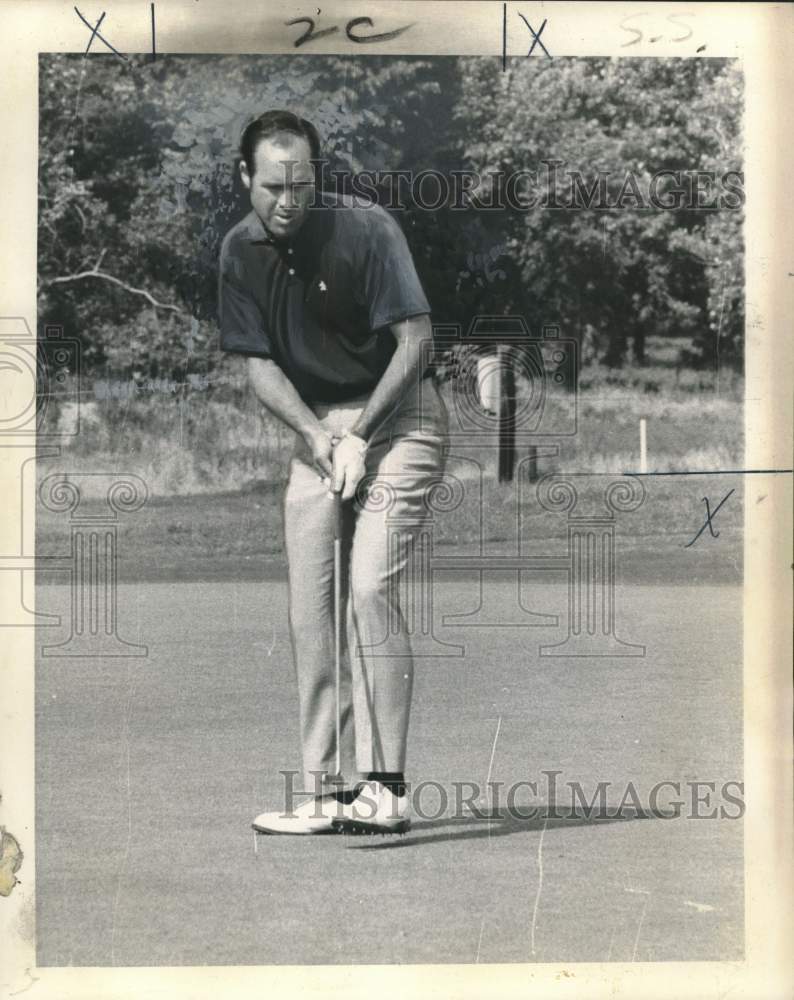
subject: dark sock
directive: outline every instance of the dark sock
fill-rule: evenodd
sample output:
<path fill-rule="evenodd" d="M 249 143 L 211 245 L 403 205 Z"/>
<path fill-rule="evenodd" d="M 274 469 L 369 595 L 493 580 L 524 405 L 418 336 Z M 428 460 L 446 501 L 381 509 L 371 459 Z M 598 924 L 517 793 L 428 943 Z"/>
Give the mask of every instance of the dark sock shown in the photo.
<path fill-rule="evenodd" d="M 333 796 L 336 800 L 344 805 L 349 805 L 356 799 L 360 791 L 358 787 L 351 789 L 347 789 L 333 793 Z"/>
<path fill-rule="evenodd" d="M 404 772 L 370 772 L 367 776 L 367 780 L 379 782 L 387 788 L 394 794 L 398 796 L 404 796 L 406 793 L 406 789 Z"/>

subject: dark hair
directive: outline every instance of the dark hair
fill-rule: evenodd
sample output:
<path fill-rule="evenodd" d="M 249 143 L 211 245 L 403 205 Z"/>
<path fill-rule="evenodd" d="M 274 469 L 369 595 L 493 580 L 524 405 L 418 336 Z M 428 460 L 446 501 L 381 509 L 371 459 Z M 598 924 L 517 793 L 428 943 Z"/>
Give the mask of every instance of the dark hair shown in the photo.
<path fill-rule="evenodd" d="M 254 157 L 256 148 L 261 141 L 279 133 L 290 133 L 308 140 L 312 160 L 319 160 L 321 155 L 321 140 L 315 127 L 309 122 L 288 111 L 282 110 L 269 110 L 248 124 L 242 134 L 240 145 L 241 157 L 250 174 L 254 172 Z"/>

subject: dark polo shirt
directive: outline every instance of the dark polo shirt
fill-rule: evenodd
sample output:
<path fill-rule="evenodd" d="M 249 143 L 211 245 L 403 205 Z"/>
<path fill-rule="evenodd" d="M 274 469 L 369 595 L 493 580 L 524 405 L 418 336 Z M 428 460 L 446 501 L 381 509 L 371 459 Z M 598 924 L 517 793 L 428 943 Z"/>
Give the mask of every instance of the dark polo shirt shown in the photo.
<path fill-rule="evenodd" d="M 253 210 L 227 234 L 221 247 L 219 293 L 220 343 L 223 350 L 275 360 L 307 402 L 340 402 L 373 390 L 386 368 L 397 344 L 388 327 L 395 322 L 431 312 L 402 231 L 392 217 L 380 206 L 357 206 L 345 197 L 322 193 L 323 207 L 312 207 L 297 234 L 289 242 L 273 241 Z"/>

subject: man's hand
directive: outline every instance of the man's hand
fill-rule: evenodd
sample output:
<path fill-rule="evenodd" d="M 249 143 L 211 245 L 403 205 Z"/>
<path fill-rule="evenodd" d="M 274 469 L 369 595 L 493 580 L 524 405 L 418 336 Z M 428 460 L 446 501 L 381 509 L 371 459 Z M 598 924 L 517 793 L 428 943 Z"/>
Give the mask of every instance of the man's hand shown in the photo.
<path fill-rule="evenodd" d="M 320 423 L 315 414 L 302 399 L 293 385 L 276 363 L 270 358 L 251 357 L 248 361 L 249 378 L 257 398 L 268 410 L 285 423 L 303 439 L 312 457 L 312 464 L 320 477 L 330 489 L 333 472 L 333 444 L 330 436 Z"/>
<path fill-rule="evenodd" d="M 333 492 L 341 494 L 343 502 L 350 499 L 355 495 L 356 488 L 366 472 L 365 459 L 368 444 L 364 440 L 349 432 L 338 439 L 333 448 L 333 477 L 331 487 Z"/>
<path fill-rule="evenodd" d="M 304 438 L 311 452 L 313 465 L 325 484 L 330 488 L 334 470 L 334 445 L 331 436 L 319 426 Z"/>

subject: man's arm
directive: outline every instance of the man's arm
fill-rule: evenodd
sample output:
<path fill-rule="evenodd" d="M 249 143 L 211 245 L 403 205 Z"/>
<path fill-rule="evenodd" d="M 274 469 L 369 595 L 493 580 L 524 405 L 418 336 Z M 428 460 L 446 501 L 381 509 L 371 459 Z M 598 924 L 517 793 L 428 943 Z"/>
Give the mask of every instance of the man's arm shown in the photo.
<path fill-rule="evenodd" d="M 351 498 L 365 472 L 366 442 L 399 403 L 410 387 L 420 379 L 423 373 L 424 342 L 433 334 L 429 316 L 424 313 L 393 324 L 390 328 L 397 342 L 394 354 L 359 417 L 335 446 L 333 454 L 334 475 L 331 483 L 333 492 L 341 492 L 344 500 Z"/>
<path fill-rule="evenodd" d="M 273 414 L 301 436 L 309 447 L 316 467 L 323 477 L 330 477 L 333 471 L 332 440 L 329 434 L 324 430 L 316 416 L 301 398 L 294 386 L 274 360 L 257 357 L 248 357 L 248 373 L 250 382 L 259 401 Z"/>
<path fill-rule="evenodd" d="M 346 499 L 351 497 L 364 470 L 361 454 L 354 448 L 349 456 L 345 447 L 341 447 L 334 467 L 334 443 L 310 408 L 305 404 L 288 378 L 272 359 L 250 357 L 248 363 L 249 378 L 257 397 L 267 409 L 300 435 L 310 448 L 315 465 L 324 477 L 332 477 L 332 488 Z M 432 336 L 430 317 L 424 314 L 393 324 L 390 328 L 396 340 L 396 347 L 390 362 L 361 413 L 348 432 L 365 442 L 400 402 L 407 391 L 423 374 L 424 342 Z"/>
<path fill-rule="evenodd" d="M 429 315 L 425 314 L 408 318 L 389 327 L 397 343 L 394 354 L 361 414 L 349 430 L 350 433 L 366 441 L 402 399 L 411 385 L 415 384 L 422 377 L 424 366 L 423 362 L 424 344 L 432 337 L 432 328 Z"/>

